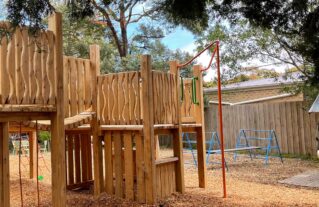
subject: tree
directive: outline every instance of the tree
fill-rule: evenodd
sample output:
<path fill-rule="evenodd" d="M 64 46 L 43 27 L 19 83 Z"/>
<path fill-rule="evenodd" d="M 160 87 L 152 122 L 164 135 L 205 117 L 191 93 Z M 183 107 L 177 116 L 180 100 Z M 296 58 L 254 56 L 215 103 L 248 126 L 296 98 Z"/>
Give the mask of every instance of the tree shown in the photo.
<path fill-rule="evenodd" d="M 219 1 L 203 0 L 191 1 L 191 4 L 186 4 L 181 0 L 167 0 L 163 3 L 167 9 L 162 11 L 173 18 L 173 21 L 188 26 L 185 22 L 194 20 L 200 23 L 205 28 L 209 20 L 208 15 L 215 19 L 220 20 L 226 17 L 231 23 L 235 23 L 239 20 L 248 19 L 251 25 L 271 30 L 276 35 L 277 41 L 281 47 L 296 54 L 301 57 L 305 62 L 310 63 L 313 68 L 310 72 L 307 81 L 313 85 L 319 87 L 319 9 L 319 2 L 315 0 L 261 0 L 257 1 L 253 0 L 225 0 Z M 189 7 L 193 8 L 192 13 L 197 15 L 185 15 L 184 10 Z M 192 25 L 190 25 L 192 30 Z"/>
<path fill-rule="evenodd" d="M 70 0 L 67 4 L 70 9 L 70 17 L 78 19 L 88 16 L 92 16 L 94 15 L 98 17 L 98 20 L 93 22 L 95 23 L 105 25 L 105 29 L 107 33 L 107 35 L 112 41 L 116 47 L 118 52 L 121 59 L 127 57 L 130 52 L 130 45 L 134 44 L 133 42 L 129 42 L 128 32 L 128 28 L 130 25 L 139 23 L 146 20 L 144 19 L 154 20 L 158 17 L 157 12 L 158 7 L 154 6 L 146 6 L 146 4 L 150 4 L 151 1 L 143 0 L 118 0 L 100 1 L 90 0 L 80 1 Z M 146 40 L 162 38 L 163 34 L 162 30 L 153 26 L 149 24 L 146 26 L 144 22 L 142 25 L 138 25 L 142 33 L 134 35 L 131 39 L 133 41 L 140 38 Z M 137 6 L 141 7 L 140 11 L 136 11 L 139 10 Z"/>
<path fill-rule="evenodd" d="M 157 13 L 158 7 L 149 0 L 108 0 L 104 1 L 86 0 L 69 0 L 64 2 L 68 8 L 66 11 L 69 19 L 72 21 L 77 21 L 92 17 L 90 24 L 94 24 L 101 25 L 103 28 L 99 30 L 105 32 L 103 37 L 112 42 L 118 53 L 124 69 L 126 67 L 127 57 L 131 52 L 131 45 L 135 45 L 139 43 L 134 41 L 141 38 L 143 34 L 143 40 L 158 39 L 163 37 L 163 30 L 158 28 L 151 24 L 147 24 L 146 20 L 159 20 Z M 9 0 L 7 4 L 8 14 L 8 20 L 13 23 L 13 26 L 22 25 L 27 25 L 34 29 L 43 28 L 42 20 L 50 13 L 55 10 L 54 4 L 48 0 L 40 0 L 36 1 L 30 0 Z M 141 33 L 135 34 L 131 37 L 129 37 L 128 30 L 129 26 L 141 23 L 143 24 L 138 26 L 142 28 Z"/>

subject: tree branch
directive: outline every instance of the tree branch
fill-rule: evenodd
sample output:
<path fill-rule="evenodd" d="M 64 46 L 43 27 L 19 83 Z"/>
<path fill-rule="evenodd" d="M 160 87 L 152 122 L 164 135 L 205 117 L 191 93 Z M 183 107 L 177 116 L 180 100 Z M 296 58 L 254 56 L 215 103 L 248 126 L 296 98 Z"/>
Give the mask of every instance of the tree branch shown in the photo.
<path fill-rule="evenodd" d="M 109 29 L 111 33 L 117 47 L 120 55 L 122 58 L 123 54 L 123 51 L 120 40 L 119 41 L 118 35 L 112 22 L 110 18 L 108 13 L 100 6 L 97 4 L 95 0 L 91 0 L 92 2 L 92 3 L 97 10 L 102 13 L 102 15 L 106 18 L 106 22 Z"/>

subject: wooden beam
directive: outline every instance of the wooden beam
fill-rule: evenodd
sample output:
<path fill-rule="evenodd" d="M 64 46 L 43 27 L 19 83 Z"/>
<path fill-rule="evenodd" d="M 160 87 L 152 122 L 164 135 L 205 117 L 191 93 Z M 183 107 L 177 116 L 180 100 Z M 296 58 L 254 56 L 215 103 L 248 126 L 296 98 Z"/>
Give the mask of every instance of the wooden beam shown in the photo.
<path fill-rule="evenodd" d="M 9 167 L 9 144 L 8 146 L 9 139 L 8 126 L 8 122 L 2 122 L 4 123 L 0 123 L 0 206 L 10 206 L 10 177 L 9 172 L 10 174 Z"/>
<path fill-rule="evenodd" d="M 144 131 L 143 129 L 144 141 L 144 148 L 145 170 L 145 180 L 146 202 L 148 204 L 154 204 L 156 201 L 156 181 L 155 162 L 154 139 L 154 120 L 153 97 L 153 89 L 151 63 L 151 55 L 143 55 L 141 59 L 141 73 L 142 81 L 143 115 L 143 123 Z"/>
<path fill-rule="evenodd" d="M 177 61 L 172 61 L 169 63 L 170 67 L 170 73 L 175 74 L 176 82 L 175 90 L 177 91 L 176 94 L 177 103 L 178 103 L 176 114 L 178 127 L 173 133 L 173 144 L 174 156 L 178 158 L 178 160 L 176 163 L 175 167 L 176 171 L 175 175 L 176 187 L 176 191 L 181 193 L 185 192 L 184 173 L 183 149 L 182 134 L 182 130 L 181 123 L 182 125 L 181 115 L 182 103 L 180 100 L 180 84 L 179 71 L 177 67 L 178 63 Z"/>
<path fill-rule="evenodd" d="M 103 166 L 102 147 L 102 143 L 100 138 L 99 137 L 99 130 L 98 119 L 96 115 L 92 120 L 91 124 L 93 139 L 93 149 L 94 171 L 94 195 L 97 196 L 102 193 L 104 189 L 103 174 Z M 92 75 L 92 83 L 93 87 L 92 100 L 92 111 L 97 112 L 98 110 L 98 99 L 96 91 L 97 91 L 97 77 L 100 73 L 100 49 L 98 45 L 91 45 L 90 48 L 90 56 Z"/>
<path fill-rule="evenodd" d="M 55 115 L 55 112 L 17 112 L 7 112 L 5 113 L 0 113 L 0 122 L 5 122 L 18 121 L 16 120 L 23 121 L 42 120 L 49 120 L 54 113 Z"/>
<path fill-rule="evenodd" d="M 32 179 L 36 178 L 37 170 L 37 136 L 36 130 L 34 130 L 28 133 L 29 137 L 29 146 L 30 162 L 29 169 L 30 175 L 30 179 Z"/>
<path fill-rule="evenodd" d="M 54 52 L 54 68 L 56 76 L 57 83 L 56 84 L 57 88 L 56 113 L 52 116 L 51 123 L 51 133 L 52 137 L 51 148 L 51 157 L 52 179 L 52 207 L 66 207 L 66 176 L 65 143 L 64 118 L 64 76 L 63 57 L 63 53 L 62 20 L 62 13 L 55 13 L 49 17 L 49 29 L 53 32 L 55 37 Z"/>
<path fill-rule="evenodd" d="M 206 157 L 206 145 L 205 141 L 204 116 L 204 109 L 203 88 L 203 83 L 201 70 L 201 66 L 194 66 L 193 71 L 194 77 L 198 77 L 198 81 L 196 81 L 196 86 L 197 92 L 196 90 L 197 101 L 198 99 L 200 105 L 196 106 L 196 123 L 200 123 L 202 127 L 198 128 L 197 129 L 197 151 L 198 169 L 199 183 L 199 187 L 204 188 L 208 187 L 207 186 L 207 178 Z"/>

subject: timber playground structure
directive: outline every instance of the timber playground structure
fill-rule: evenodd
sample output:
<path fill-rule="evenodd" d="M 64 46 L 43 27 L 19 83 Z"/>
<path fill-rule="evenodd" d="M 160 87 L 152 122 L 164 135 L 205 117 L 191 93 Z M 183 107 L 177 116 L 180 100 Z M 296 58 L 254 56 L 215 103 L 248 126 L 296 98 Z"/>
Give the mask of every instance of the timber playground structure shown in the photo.
<path fill-rule="evenodd" d="M 47 31 L 42 30 L 35 36 L 29 35 L 27 28 L 18 27 L 10 38 L 2 37 L 0 49 L 0 206 L 10 207 L 9 132 L 17 129 L 16 123 L 23 123 L 24 129 L 46 129 L 51 131 L 52 207 L 66 207 L 66 190 L 81 188 L 93 184 L 95 197 L 104 192 L 123 198 L 143 203 L 154 204 L 159 199 L 165 198 L 175 192 L 185 193 L 184 174 L 182 132 L 197 132 L 198 171 L 199 187 L 206 188 L 205 136 L 204 127 L 202 77 L 200 66 L 194 66 L 193 74 L 196 79 L 180 79 L 177 61 L 171 61 L 169 72 L 152 71 L 150 55 L 141 56 L 140 70 L 136 71 L 100 75 L 100 55 L 99 46 L 95 45 L 90 46 L 90 59 L 85 59 L 63 56 L 62 17 L 61 13 L 54 13 L 49 18 L 49 26 Z M 160 158 L 158 154 L 159 148 L 158 135 L 172 135 L 174 156 L 167 158 Z M 1 23 L 0 27 L 9 27 L 7 23 Z M 181 83 L 184 95 L 181 100 Z M 196 94 L 196 103 L 191 95 Z"/>

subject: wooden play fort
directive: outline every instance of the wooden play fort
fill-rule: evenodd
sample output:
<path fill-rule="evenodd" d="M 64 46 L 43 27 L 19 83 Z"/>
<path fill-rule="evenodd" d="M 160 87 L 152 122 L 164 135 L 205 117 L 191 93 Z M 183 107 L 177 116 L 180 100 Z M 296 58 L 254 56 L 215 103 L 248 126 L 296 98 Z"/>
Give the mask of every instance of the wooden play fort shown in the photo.
<path fill-rule="evenodd" d="M 171 61 L 169 72 L 152 71 L 150 55 L 141 56 L 140 69 L 135 71 L 100 75 L 100 54 L 98 45 L 90 46 L 90 59 L 85 59 L 63 56 L 62 41 L 61 14 L 55 13 L 50 17 L 48 30 L 38 32 L 35 36 L 29 34 L 27 28 L 17 28 L 11 37 L 1 39 L 0 56 L 0 206 L 10 206 L 10 196 L 9 153 L 8 144 L 9 132 L 19 129 L 16 123 L 23 124 L 23 130 L 50 130 L 52 138 L 51 145 L 52 187 L 52 206 L 66 206 L 66 190 L 85 188 L 93 184 L 96 197 L 103 192 L 123 198 L 151 204 L 176 192 L 185 192 L 182 136 L 182 132 L 197 132 L 197 142 L 199 187 L 206 188 L 205 144 L 203 110 L 202 76 L 200 66 L 194 66 L 194 78 L 181 80 L 177 61 Z M 173 140 L 173 156 L 166 158 L 159 157 L 158 135 L 170 135 Z M 30 168 L 30 177 L 34 178 L 34 164 Z M 34 153 L 30 152 L 30 162 L 35 163 Z M 9 24 L 1 23 L 1 28 L 8 28 Z M 32 135 L 33 144 L 37 142 L 36 135 Z"/>

